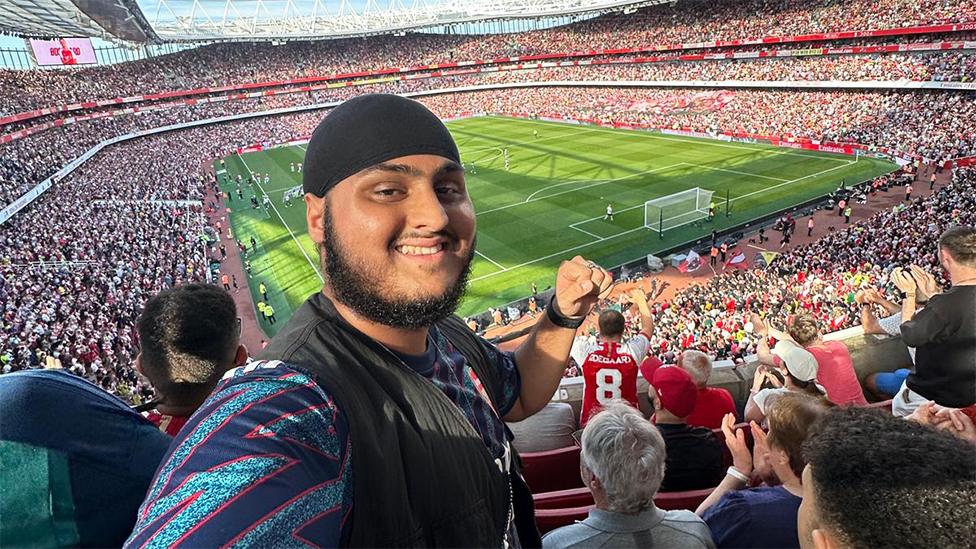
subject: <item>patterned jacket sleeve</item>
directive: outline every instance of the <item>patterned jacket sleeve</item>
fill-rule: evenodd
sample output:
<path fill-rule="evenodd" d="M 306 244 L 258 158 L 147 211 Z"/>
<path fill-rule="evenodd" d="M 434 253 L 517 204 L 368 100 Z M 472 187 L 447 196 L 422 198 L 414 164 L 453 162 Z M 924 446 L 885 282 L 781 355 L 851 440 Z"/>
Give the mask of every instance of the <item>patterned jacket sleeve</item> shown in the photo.
<path fill-rule="evenodd" d="M 494 365 L 499 374 L 503 389 L 503 402 L 499 403 L 497 412 L 499 417 L 503 417 L 513 408 L 519 397 L 521 390 L 521 380 L 515 360 L 514 353 L 502 351 L 494 345 L 482 339 L 482 344 L 485 348 L 489 359 Z"/>
<path fill-rule="evenodd" d="M 228 372 L 209 398 L 191 418 L 170 447 L 139 510 L 136 526 L 125 545 L 130 548 L 157 547 L 300 547 L 307 546 L 338 547 L 352 509 L 351 451 L 346 421 L 330 397 L 307 374 L 279 362 L 254 362 Z"/>

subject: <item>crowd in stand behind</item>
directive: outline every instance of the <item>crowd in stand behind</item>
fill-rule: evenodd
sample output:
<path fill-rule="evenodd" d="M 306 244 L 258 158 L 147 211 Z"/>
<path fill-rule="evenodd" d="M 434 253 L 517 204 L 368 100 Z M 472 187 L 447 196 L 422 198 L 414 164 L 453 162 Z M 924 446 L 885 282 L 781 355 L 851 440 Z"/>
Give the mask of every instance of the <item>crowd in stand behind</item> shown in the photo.
<path fill-rule="evenodd" d="M 544 80 L 706 80 L 719 81 L 736 80 L 759 81 L 859 81 L 866 80 L 889 81 L 893 80 L 970 82 L 976 79 L 976 56 L 968 52 L 944 52 L 931 54 L 902 54 L 794 57 L 730 60 L 684 61 L 645 63 L 559 67 L 520 71 L 503 71 L 488 73 L 481 79 L 484 83 Z M 476 84 L 481 82 L 467 81 L 463 84 Z"/>
<path fill-rule="evenodd" d="M 530 88 L 434 96 L 421 100 L 446 118 L 462 113 L 529 113 L 558 117 L 585 118 L 662 127 L 689 127 L 698 131 L 720 130 L 745 132 L 767 135 L 791 135 L 826 141 L 845 140 L 900 150 L 935 160 L 976 154 L 976 106 L 970 94 L 955 92 L 821 92 L 666 89 L 577 88 Z M 401 93 L 462 85 L 559 78 L 614 79 L 628 77 L 627 67 L 599 66 L 403 82 L 256 99 L 183 107 L 72 124 L 0 145 L 4 154 L 0 166 L 0 204 L 8 204 L 64 165 L 101 141 L 131 132 L 181 122 L 278 108 L 343 100 L 365 92 Z M 243 146 L 263 141 L 251 135 L 242 135 L 232 143 Z"/>
<path fill-rule="evenodd" d="M 703 284 L 694 284 L 677 292 L 672 299 L 652 304 L 656 328 L 651 340 L 651 353 L 666 362 L 673 362 L 682 349 L 701 349 L 718 358 L 739 359 L 756 353 L 759 340 L 747 328 L 753 312 L 777 315 L 780 322 L 793 315 L 804 313 L 812 315 L 827 333 L 859 325 L 861 320 L 858 292 L 868 289 L 878 289 L 890 296 L 898 293 L 890 275 L 896 267 L 913 264 L 935 273 L 941 284 L 945 283 L 936 252 L 938 235 L 952 225 L 976 225 L 976 169 L 961 168 L 954 171 L 951 182 L 928 197 L 878 213 L 843 230 L 827 233 L 815 242 L 780 253 L 768 268 L 743 271 L 737 269 L 720 273 Z"/>
<path fill-rule="evenodd" d="M 18 292 L 4 291 L 5 331 L 13 336 L 0 353 L 11 365 L 43 362 L 38 350 L 88 364 L 108 360 L 121 376 L 131 352 L 131 336 L 125 332 L 143 298 L 119 294 L 121 286 L 149 294 L 168 285 L 167 279 L 127 280 L 125 274 L 142 265 L 175 279 L 198 279 L 203 265 L 193 264 L 193 278 L 184 271 L 194 260 L 198 223 L 188 211 L 148 205 L 93 203 L 92 198 L 199 198 L 205 187 L 195 176 L 202 158 L 177 160 L 162 151 L 181 150 L 209 151 L 253 142 L 282 141 L 308 134 L 319 113 L 286 116 L 273 125 L 261 119 L 160 136 L 111 149 L 59 184 L 37 203 L 8 222 L 0 230 L 5 245 L 4 288 L 17 287 Z M 756 340 L 744 331 L 747 312 L 758 306 L 764 310 L 811 311 L 832 330 L 857 324 L 857 308 L 851 297 L 860 288 L 885 282 L 885 275 L 895 263 L 913 261 L 934 266 L 932 229 L 953 222 L 974 223 L 972 170 L 958 170 L 953 184 L 930 198 L 856 224 L 817 243 L 780 256 L 772 268 L 749 276 L 737 271 L 683 291 L 667 304 L 656 304 L 657 331 L 651 347 L 664 360 L 684 348 L 702 348 L 719 357 L 738 357 L 754 352 Z M 642 112 L 653 98 L 664 114 L 654 114 L 654 121 L 688 122 L 688 111 L 667 108 L 693 96 L 714 110 L 699 111 L 699 125 L 721 113 L 732 126 L 748 123 L 753 104 L 779 105 L 784 113 L 801 112 L 809 102 L 788 100 L 799 95 L 782 92 L 722 92 L 657 91 L 557 90 L 518 90 L 507 100 L 496 94 L 427 97 L 423 101 L 446 116 L 453 107 L 475 111 L 501 111 L 540 108 L 545 112 L 576 101 L 572 116 L 608 116 L 607 100 L 639 109 L 619 112 L 620 119 L 640 119 L 652 113 Z M 900 122 L 887 127 L 890 133 L 919 136 L 908 141 L 918 150 L 961 151 L 971 151 L 972 136 L 960 143 L 944 139 L 943 120 L 967 120 L 976 109 L 951 109 L 970 100 L 962 96 L 914 92 L 901 101 L 898 94 L 813 94 L 809 99 L 831 99 L 828 103 L 812 103 L 833 114 L 856 99 L 882 104 L 887 97 L 909 105 L 924 105 L 933 116 L 902 120 L 900 116 L 885 117 Z M 171 218 L 174 232 L 191 232 L 181 266 L 168 227 L 148 221 L 161 214 Z M 69 271 L 30 263 L 41 261 L 109 261 L 114 277 L 92 264 L 75 263 Z M 74 308 L 64 302 L 89 297 L 102 311 L 85 314 L 87 305 Z M 125 225 L 117 232 L 112 231 L 127 214 L 144 219 L 143 226 Z M 118 248 L 119 238 L 158 243 L 134 248 Z M 75 220 L 65 229 L 51 225 L 50 217 Z M 151 254 L 156 249 L 173 252 L 165 258 Z M 108 336 L 99 335 L 106 326 L 115 325 Z"/>
<path fill-rule="evenodd" d="M 580 88 L 562 87 L 463 93 L 424 98 L 423 102 L 442 115 L 461 112 L 522 113 L 558 118 L 567 117 L 669 128 L 687 127 L 699 131 L 740 131 L 754 134 L 804 137 L 821 141 L 849 141 L 894 149 L 935 160 L 976 154 L 976 101 L 969 92 L 846 92 L 824 91 L 798 93 L 794 91 L 647 89 Z"/>
<path fill-rule="evenodd" d="M 158 92 L 364 71 L 390 67 L 407 67 L 456 60 L 490 59 L 505 56 L 586 51 L 598 48 L 621 48 L 777 35 L 781 36 L 834 31 L 894 28 L 951 22 L 958 23 L 976 21 L 976 8 L 964 0 L 851 0 L 826 2 L 777 0 L 773 1 L 751 0 L 747 2 L 695 0 L 678 4 L 663 4 L 644 8 L 633 14 L 607 16 L 567 26 L 527 33 L 481 36 L 414 35 L 399 37 L 376 37 L 310 42 L 291 42 L 283 46 L 243 43 L 219 44 L 150 59 L 106 67 L 87 68 L 70 71 L 0 71 L 0 114 L 9 114 L 48 106 Z"/>
<path fill-rule="evenodd" d="M 168 160 L 155 152 L 161 141 L 147 140 L 123 146 L 121 155 L 101 155 L 51 190 L 44 198 L 0 227 L 0 242 L 3 250 L 2 291 L 4 332 L 2 358 L 5 370 L 42 366 L 49 358 L 59 360 L 62 366 L 97 380 L 104 388 L 130 394 L 136 379 L 131 370 L 132 351 L 136 343 L 132 327 L 145 299 L 172 285 L 203 279 L 207 263 L 200 242 L 202 208 L 164 202 L 168 200 L 202 200 L 206 187 L 195 175 L 194 159 L 170 155 Z"/>
<path fill-rule="evenodd" d="M 790 43 L 771 46 L 750 45 L 701 50 L 710 54 L 721 52 L 738 54 L 732 59 L 682 60 L 693 49 L 654 54 L 655 62 L 648 62 L 647 53 L 602 55 L 585 57 L 598 64 L 556 67 L 556 62 L 578 61 L 580 57 L 552 58 L 527 69 L 524 63 L 500 63 L 485 72 L 464 72 L 453 74 L 456 70 L 416 70 L 404 81 L 369 84 L 380 90 L 388 83 L 396 88 L 385 92 L 396 93 L 457 85 L 470 85 L 503 82 L 576 79 L 717 80 L 898 80 L 956 82 L 971 82 L 976 71 L 970 49 L 937 51 L 915 50 L 905 53 L 811 55 L 812 46 L 849 50 L 854 44 L 902 47 L 923 43 L 952 43 L 956 47 L 976 37 L 976 32 L 964 32 L 898 36 L 810 43 Z M 118 105 L 110 102 L 106 105 L 56 112 L 2 125 L 4 132 L 8 133 L 71 116 L 86 115 L 118 109 Z M 168 109 L 192 110 L 205 104 L 201 103 L 186 108 L 179 99 L 134 102 L 130 105 L 150 110 L 161 105 Z M 303 95 L 289 97 L 279 95 L 259 98 L 263 108 L 274 108 L 269 103 L 284 102 L 293 106 Z M 283 80 L 268 82 L 267 90 L 280 91 L 296 88 Z M 199 99 L 228 95 L 228 91 L 197 91 L 192 97 Z M 351 90 L 316 90 L 305 96 L 322 101 L 318 96 Z M 748 57 L 775 49 L 778 56 L 760 58 Z M 332 82 L 362 82 L 362 76 L 353 76 Z M 802 49 L 804 55 L 785 55 Z M 235 99 L 246 104 L 247 99 Z"/>
<path fill-rule="evenodd" d="M 304 97 L 304 93 L 288 96 L 224 102 L 161 110 L 75 123 L 58 128 L 47 130 L 0 146 L 3 155 L 0 161 L 0 205 L 6 205 L 100 142 L 129 133 L 198 120 L 297 105 Z M 258 128 L 255 133 L 231 136 L 222 144 L 227 147 L 250 145 L 264 141 L 268 130 Z M 331 101 L 343 99 L 353 95 L 352 90 L 336 90 L 331 94 L 323 93 L 318 97 L 318 101 Z"/>
<path fill-rule="evenodd" d="M 145 138 L 115 146 L 113 150 L 99 154 L 0 227 L 0 308 L 3 336 L 0 340 L 0 365 L 5 372 L 56 363 L 96 382 L 102 387 L 138 402 L 152 396 L 152 390 L 138 381 L 131 366 L 138 345 L 133 324 L 146 299 L 171 286 L 204 280 L 211 258 L 201 239 L 207 228 L 203 210 L 212 206 L 204 200 L 212 184 L 200 176 L 201 164 L 218 155 L 222 147 L 232 148 L 244 134 L 258 141 L 285 141 L 312 131 L 319 114 L 286 116 L 279 127 L 259 120 L 234 123 Z M 173 204 L 170 200 L 192 200 L 200 205 Z M 201 154 L 172 154 L 176 151 L 197 151 Z"/>
<path fill-rule="evenodd" d="M 976 10 L 970 5 L 949 0 L 925 0 L 918 2 L 891 0 L 868 3 L 858 1 L 772 0 L 753 0 L 732 3 L 696 0 L 683 3 L 648 7 L 633 14 L 619 14 L 583 22 L 575 26 L 540 32 L 547 46 L 559 50 L 580 49 L 580 40 L 594 36 L 602 38 L 613 35 L 622 26 L 628 43 L 643 45 L 670 44 L 769 36 L 787 36 L 843 30 L 897 28 L 914 25 L 937 24 L 952 21 L 972 21 L 976 16 Z"/>

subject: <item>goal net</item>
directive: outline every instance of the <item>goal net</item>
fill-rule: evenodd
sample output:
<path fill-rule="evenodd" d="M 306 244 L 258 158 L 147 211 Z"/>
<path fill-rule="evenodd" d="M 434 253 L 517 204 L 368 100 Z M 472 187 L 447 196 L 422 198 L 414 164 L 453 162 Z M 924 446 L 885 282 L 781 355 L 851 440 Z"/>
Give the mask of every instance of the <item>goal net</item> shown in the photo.
<path fill-rule="evenodd" d="M 715 192 L 698 187 L 650 200 L 645 203 L 644 214 L 644 226 L 661 233 L 668 230 L 688 224 L 707 217 L 710 203 Z"/>

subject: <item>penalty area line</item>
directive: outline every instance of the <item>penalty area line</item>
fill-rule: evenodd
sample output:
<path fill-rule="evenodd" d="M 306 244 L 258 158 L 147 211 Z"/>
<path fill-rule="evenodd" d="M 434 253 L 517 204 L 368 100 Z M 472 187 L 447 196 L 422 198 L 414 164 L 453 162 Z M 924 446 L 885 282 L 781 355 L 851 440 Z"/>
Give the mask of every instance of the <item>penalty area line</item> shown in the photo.
<path fill-rule="evenodd" d="M 475 250 L 475 253 L 479 256 L 488 261 L 500 269 L 505 270 L 505 267 L 489 257 L 479 251 Z"/>

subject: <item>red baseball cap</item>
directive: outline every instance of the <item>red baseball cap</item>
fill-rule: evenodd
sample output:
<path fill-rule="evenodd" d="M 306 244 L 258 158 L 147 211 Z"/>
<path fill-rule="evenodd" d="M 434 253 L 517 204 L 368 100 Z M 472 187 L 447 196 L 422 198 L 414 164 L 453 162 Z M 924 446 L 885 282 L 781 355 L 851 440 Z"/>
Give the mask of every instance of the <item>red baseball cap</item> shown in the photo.
<path fill-rule="evenodd" d="M 654 373 L 651 382 L 661 403 L 661 407 L 679 418 L 685 418 L 693 412 L 697 403 L 698 389 L 693 379 L 684 369 L 676 366 L 664 366 L 657 369 Z"/>

